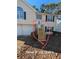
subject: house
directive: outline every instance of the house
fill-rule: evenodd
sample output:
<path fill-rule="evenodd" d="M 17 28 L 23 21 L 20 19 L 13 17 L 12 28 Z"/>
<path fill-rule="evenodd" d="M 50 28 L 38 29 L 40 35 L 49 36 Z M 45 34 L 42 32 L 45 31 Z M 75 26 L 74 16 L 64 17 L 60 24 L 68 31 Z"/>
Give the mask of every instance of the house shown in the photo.
<path fill-rule="evenodd" d="M 37 23 L 38 27 L 40 26 L 38 25 L 43 26 L 45 32 L 47 35 L 50 31 L 52 34 L 53 31 L 57 32 L 61 32 L 61 15 L 57 15 L 44 13 L 40 13 L 37 15 L 41 17 L 39 18 L 37 18 L 38 24 Z M 39 24 L 39 23 L 40 23 L 41 24 Z"/>
<path fill-rule="evenodd" d="M 47 35 L 49 32 L 53 33 L 51 32 L 56 31 L 61 32 L 61 16 L 59 15 L 55 15 L 51 14 L 41 13 L 37 12 L 34 8 L 30 6 L 31 5 L 26 2 L 24 1 L 26 0 L 17 0 L 17 35 L 30 35 L 31 33 L 32 32 L 36 30 L 37 29 L 42 27 Z"/>
<path fill-rule="evenodd" d="M 37 11 L 31 7 L 28 3 L 23 0 L 17 0 L 17 35 L 30 35 L 30 33 L 34 30 L 36 29 L 34 29 L 32 24 L 33 20 L 36 20 L 36 13 Z"/>

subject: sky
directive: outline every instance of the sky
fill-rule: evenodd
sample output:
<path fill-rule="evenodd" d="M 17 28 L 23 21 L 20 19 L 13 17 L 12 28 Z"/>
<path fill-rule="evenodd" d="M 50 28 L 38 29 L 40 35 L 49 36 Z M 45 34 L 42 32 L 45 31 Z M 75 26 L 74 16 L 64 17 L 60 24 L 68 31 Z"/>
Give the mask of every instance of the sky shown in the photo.
<path fill-rule="evenodd" d="M 34 5 L 38 8 L 40 8 L 40 5 L 44 3 L 45 4 L 52 3 L 56 3 L 62 1 L 60 0 L 26 0 L 30 5 Z"/>

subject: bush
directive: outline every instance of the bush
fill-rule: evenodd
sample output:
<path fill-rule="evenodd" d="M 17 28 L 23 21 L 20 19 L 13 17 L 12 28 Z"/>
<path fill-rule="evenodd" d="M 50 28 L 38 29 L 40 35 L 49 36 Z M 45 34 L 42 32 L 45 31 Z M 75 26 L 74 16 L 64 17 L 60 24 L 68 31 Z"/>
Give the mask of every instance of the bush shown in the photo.
<path fill-rule="evenodd" d="M 25 41 L 25 38 L 28 36 L 22 35 L 18 35 L 17 38 L 17 40 Z"/>

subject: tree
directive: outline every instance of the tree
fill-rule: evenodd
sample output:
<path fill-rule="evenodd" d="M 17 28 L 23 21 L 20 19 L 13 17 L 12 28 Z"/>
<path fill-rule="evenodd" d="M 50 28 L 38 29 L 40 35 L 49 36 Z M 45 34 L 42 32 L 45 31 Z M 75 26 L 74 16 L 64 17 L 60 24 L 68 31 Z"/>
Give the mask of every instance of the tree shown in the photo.
<path fill-rule="evenodd" d="M 56 8 L 57 4 L 53 3 L 49 3 L 49 4 L 44 5 L 46 4 L 42 4 L 40 10 L 41 8 L 41 12 L 46 13 L 52 13 L 55 8 Z"/>
<path fill-rule="evenodd" d="M 46 5 L 47 14 L 48 13 L 52 13 L 56 6 L 56 4 L 52 3 L 50 3 Z"/>
<path fill-rule="evenodd" d="M 43 14 L 45 11 L 45 4 L 42 4 L 40 7 L 40 10 Z"/>
<path fill-rule="evenodd" d="M 40 10 L 34 5 L 33 4 L 33 8 L 38 11 Z"/>
<path fill-rule="evenodd" d="M 61 10 L 59 10 L 54 13 L 56 15 L 60 15 L 61 14 Z"/>
<path fill-rule="evenodd" d="M 61 2 L 58 2 L 56 8 L 55 13 L 53 13 L 57 15 L 61 14 Z"/>

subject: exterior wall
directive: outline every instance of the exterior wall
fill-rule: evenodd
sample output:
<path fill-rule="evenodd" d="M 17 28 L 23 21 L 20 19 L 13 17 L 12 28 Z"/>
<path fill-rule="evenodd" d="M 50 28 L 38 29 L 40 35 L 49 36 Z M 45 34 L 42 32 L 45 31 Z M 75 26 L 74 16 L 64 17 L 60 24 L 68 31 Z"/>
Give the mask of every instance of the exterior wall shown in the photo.
<path fill-rule="evenodd" d="M 45 26 L 50 27 L 54 27 L 54 30 L 53 31 L 61 32 L 61 20 L 57 19 L 57 17 L 55 15 L 54 22 L 53 21 L 51 22 L 47 21 L 46 23 L 46 14 L 42 14 L 42 20 L 41 21 L 44 26 L 44 30 L 45 30 Z M 61 18 L 61 15 L 57 15 L 57 16 Z M 46 33 L 48 33 L 47 31 Z M 53 15 L 52 14 L 52 16 L 53 16 Z"/>
<path fill-rule="evenodd" d="M 17 33 L 18 31 L 17 35 L 30 35 L 31 32 L 35 30 L 35 27 L 34 29 L 33 24 L 36 24 L 38 21 L 39 20 L 42 22 L 40 23 L 44 25 L 44 29 L 45 31 L 45 26 L 50 27 L 54 27 L 54 31 L 62 32 L 61 31 L 61 23 L 57 23 L 57 19 L 56 17 L 54 22 L 52 21 L 53 22 L 49 22 L 47 21 L 46 23 L 46 15 L 48 14 L 40 14 L 42 15 L 42 19 L 36 19 L 36 12 L 30 7 L 22 0 L 17 0 L 17 7 L 19 7 L 23 8 L 23 9 L 26 13 L 26 20 L 22 19 L 18 19 L 17 22 Z M 32 22 L 35 21 L 34 23 Z M 52 16 L 53 16 L 53 15 L 52 14 Z M 61 20 L 60 19 L 60 21 L 61 21 Z M 39 25 L 39 24 L 38 23 L 38 25 Z"/>
<path fill-rule="evenodd" d="M 44 13 L 42 16 L 42 21 L 44 25 L 45 26 L 54 27 L 54 22 L 52 21 L 53 22 L 46 21 L 46 15 Z M 52 16 L 53 16 L 53 15 L 52 14 Z"/>
<path fill-rule="evenodd" d="M 46 15 L 48 14 L 42 14 L 42 22 L 44 26 L 44 31 L 45 29 L 45 27 L 54 27 L 55 26 L 55 22 L 51 21 L 53 22 L 46 21 Z M 48 33 L 47 31 L 46 34 Z M 52 14 L 52 16 L 53 16 L 53 15 Z"/>
<path fill-rule="evenodd" d="M 33 26 L 33 20 L 36 20 L 36 13 L 33 9 L 32 11 L 32 7 L 31 9 L 23 0 L 17 0 L 17 7 L 19 7 L 23 8 L 23 9 L 26 13 L 26 20 L 22 19 L 17 19 L 17 35 L 30 35 L 32 31 L 34 31 L 35 30 Z M 34 22 L 34 24 L 35 24 L 35 23 Z"/>
<path fill-rule="evenodd" d="M 45 22 L 45 26 L 50 27 L 54 27 L 54 22 Z"/>
<path fill-rule="evenodd" d="M 55 22 L 54 31 L 61 32 L 61 20 L 57 19 L 57 17 L 55 17 Z M 61 16 L 59 14 L 58 16 L 61 18 Z"/>
<path fill-rule="evenodd" d="M 35 11 L 34 11 L 26 4 L 25 3 L 25 2 L 21 0 L 17 0 L 17 4 L 18 8 L 19 6 L 23 8 L 23 9 L 26 13 L 26 20 L 22 20 L 18 19 L 17 22 L 17 24 L 21 24 L 19 23 L 24 24 L 32 24 L 32 21 L 35 20 L 36 20 L 36 16 Z"/>

